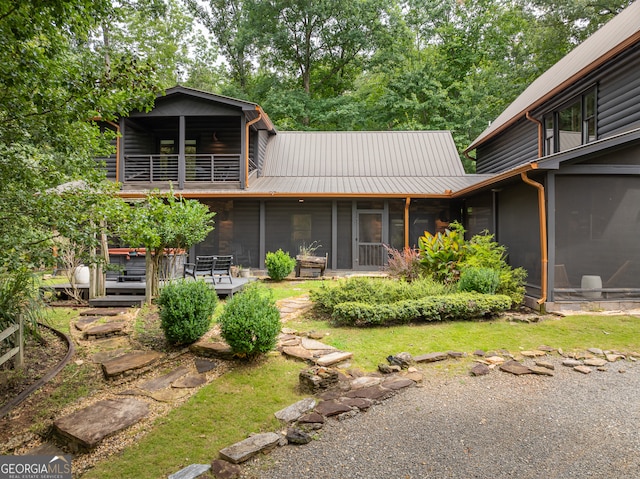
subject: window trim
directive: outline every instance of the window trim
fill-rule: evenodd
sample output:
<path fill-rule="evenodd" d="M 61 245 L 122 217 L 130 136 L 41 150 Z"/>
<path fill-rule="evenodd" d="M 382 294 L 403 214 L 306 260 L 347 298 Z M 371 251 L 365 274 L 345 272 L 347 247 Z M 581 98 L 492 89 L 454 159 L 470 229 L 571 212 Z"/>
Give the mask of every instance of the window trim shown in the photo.
<path fill-rule="evenodd" d="M 542 116 L 543 132 L 543 140 L 544 156 L 568 150 L 572 148 L 562 148 L 560 137 L 560 113 L 572 107 L 577 103 L 580 105 L 580 129 L 581 141 L 580 146 L 598 140 L 597 122 L 598 114 L 598 89 L 596 84 L 594 84 L 549 111 Z M 588 99 L 593 94 L 594 110 L 591 115 L 587 116 Z M 593 138 L 591 139 L 589 135 L 589 125 L 593 122 Z M 547 127 L 551 123 L 553 128 L 549 129 Z"/>

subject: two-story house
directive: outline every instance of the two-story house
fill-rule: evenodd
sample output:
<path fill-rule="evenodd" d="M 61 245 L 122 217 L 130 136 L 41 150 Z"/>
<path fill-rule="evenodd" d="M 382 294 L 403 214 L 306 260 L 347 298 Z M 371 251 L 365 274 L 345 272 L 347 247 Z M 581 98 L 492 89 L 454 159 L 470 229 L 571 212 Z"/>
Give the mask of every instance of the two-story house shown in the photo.
<path fill-rule="evenodd" d="M 190 254 L 234 254 L 237 264 L 263 268 L 266 253 L 281 248 L 295 256 L 300 246 L 319 242 L 318 254 L 329 254 L 329 269 L 379 270 L 386 258 L 384 244 L 399 248 L 416 245 L 418 236 L 454 219 L 463 221 L 470 235 L 487 229 L 508 248 L 510 265 L 524 267 L 529 273 L 527 289 L 529 304 L 560 310 L 565 303 L 602 301 L 600 307 L 618 307 L 620 301 L 640 301 L 640 1 L 636 1 L 532 83 L 464 152 L 476 158 L 477 174 L 465 175 L 450 132 L 285 132 L 276 130 L 265 112 L 256 104 L 178 86 L 168 90 L 149 112 L 135 112 L 109 127 L 120 131 L 116 155 L 106 160 L 110 178 L 120 181 L 124 198 L 145 195 L 149 189 L 168 190 L 171 183 L 176 193 L 202 201 L 217 213 L 215 231 Z"/>

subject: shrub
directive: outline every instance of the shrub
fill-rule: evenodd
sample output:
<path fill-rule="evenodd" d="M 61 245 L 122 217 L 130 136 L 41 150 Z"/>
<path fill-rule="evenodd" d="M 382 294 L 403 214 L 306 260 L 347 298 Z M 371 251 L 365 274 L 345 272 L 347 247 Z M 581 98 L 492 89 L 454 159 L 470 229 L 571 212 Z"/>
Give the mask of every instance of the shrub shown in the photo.
<path fill-rule="evenodd" d="M 420 261 L 428 273 L 432 275 L 436 280 L 446 283 L 451 283 L 457 281 L 459 273 L 459 264 L 464 258 L 466 251 L 466 246 L 464 236 L 465 229 L 458 223 L 454 222 L 450 226 L 444 233 L 437 233 L 434 235 L 425 231 L 425 234 L 419 238 Z"/>
<path fill-rule="evenodd" d="M 279 311 L 275 304 L 271 291 L 257 284 L 248 285 L 242 292 L 235 295 L 228 301 L 219 321 L 222 336 L 236 354 L 249 358 L 253 358 L 274 348 L 281 328 Z"/>
<path fill-rule="evenodd" d="M 458 283 L 458 289 L 461 291 L 471 292 L 473 291 L 486 294 L 494 294 L 496 291 L 500 283 L 500 271 L 494 269 L 483 267 L 469 267 L 462 270 L 459 282 Z"/>
<path fill-rule="evenodd" d="M 518 304 L 522 302 L 524 296 L 525 290 L 524 286 L 527 273 L 523 268 L 517 268 L 513 269 L 506 261 L 507 253 L 506 247 L 494 241 L 494 236 L 485 231 L 482 234 L 474 235 L 467 244 L 467 253 L 460 265 L 460 269 L 466 269 L 471 267 L 484 268 L 489 268 L 498 271 L 499 275 L 499 284 L 495 293 L 511 296 L 513 304 Z"/>
<path fill-rule="evenodd" d="M 492 316 L 508 309 L 511 305 L 510 297 L 503 295 L 488 295 L 477 293 L 457 293 L 402 301 L 392 304 L 369 304 L 357 302 L 346 302 L 336 305 L 332 314 L 332 319 L 335 324 L 353 326 L 366 326 L 389 325 L 414 321 L 431 321 L 480 319 Z"/>
<path fill-rule="evenodd" d="M 385 246 L 388 254 L 388 262 L 385 270 L 390 276 L 400 278 L 410 282 L 418 279 L 421 275 L 423 268 L 419 260 L 419 255 L 416 250 L 409 248 L 405 248 L 401 250 Z"/>
<path fill-rule="evenodd" d="M 310 296 L 319 310 L 331 314 L 336 305 L 345 302 L 357 302 L 370 304 L 391 303 L 407 299 L 415 299 L 431 295 L 445 294 L 450 288 L 429 278 L 422 278 L 411 282 L 392 280 L 385 278 L 352 277 L 329 283 L 323 283 L 316 291 L 311 291 Z"/>
<path fill-rule="evenodd" d="M 186 344 L 194 342 L 201 337 L 208 331 L 210 324 L 210 319 L 217 305 L 218 297 L 214 290 L 203 281 L 175 280 L 163 287 L 157 301 L 159 308 L 162 329 L 168 342 L 172 344 Z"/>
<path fill-rule="evenodd" d="M 270 252 L 266 254 L 265 264 L 269 277 L 275 281 L 279 281 L 287 277 L 294 269 L 297 261 L 281 249 L 279 249 L 275 252 Z"/>

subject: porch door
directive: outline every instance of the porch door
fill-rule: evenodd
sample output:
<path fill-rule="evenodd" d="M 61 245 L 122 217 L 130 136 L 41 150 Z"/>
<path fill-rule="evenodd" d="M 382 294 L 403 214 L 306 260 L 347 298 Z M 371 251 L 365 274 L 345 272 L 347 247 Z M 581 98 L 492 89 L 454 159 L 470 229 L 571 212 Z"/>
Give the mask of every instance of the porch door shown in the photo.
<path fill-rule="evenodd" d="M 384 210 L 357 210 L 356 217 L 356 224 L 354 230 L 354 253 L 353 268 L 359 270 L 376 270 L 382 268 L 385 263 L 385 249 L 383 245 L 385 235 L 384 226 Z"/>

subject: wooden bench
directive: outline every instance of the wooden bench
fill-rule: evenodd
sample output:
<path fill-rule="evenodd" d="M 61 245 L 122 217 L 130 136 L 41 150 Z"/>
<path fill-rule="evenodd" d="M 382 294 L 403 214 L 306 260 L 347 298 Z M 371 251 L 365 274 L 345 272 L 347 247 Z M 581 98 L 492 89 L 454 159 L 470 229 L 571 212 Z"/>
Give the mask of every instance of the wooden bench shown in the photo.
<path fill-rule="evenodd" d="M 328 259 L 328 254 L 325 254 L 325 256 L 315 256 L 297 255 L 296 258 L 295 276 L 300 277 L 302 269 L 318 270 L 320 275 L 323 276 L 327 265 Z"/>

